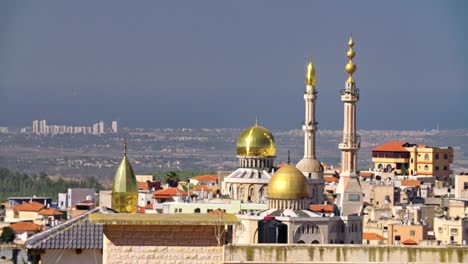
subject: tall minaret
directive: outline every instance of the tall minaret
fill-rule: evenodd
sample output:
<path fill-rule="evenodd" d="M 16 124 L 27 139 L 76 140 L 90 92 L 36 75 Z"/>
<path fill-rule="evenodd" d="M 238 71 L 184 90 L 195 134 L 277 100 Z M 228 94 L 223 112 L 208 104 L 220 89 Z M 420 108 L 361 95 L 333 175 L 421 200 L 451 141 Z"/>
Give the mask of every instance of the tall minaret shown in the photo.
<path fill-rule="evenodd" d="M 315 150 L 315 133 L 317 130 L 317 123 L 315 119 L 315 104 L 317 97 L 317 92 L 315 89 L 316 81 L 314 65 L 310 59 L 307 69 L 305 85 L 306 83 L 306 90 L 304 94 L 305 108 L 305 121 L 302 127 L 304 134 L 304 156 L 302 160 L 297 163 L 296 168 L 303 172 L 306 177 L 310 187 L 310 192 L 312 197 L 312 203 L 322 203 L 323 199 L 323 190 L 324 186 L 323 179 L 323 168 L 320 162 L 316 157 Z"/>
<path fill-rule="evenodd" d="M 362 208 L 363 203 L 362 198 L 362 191 L 356 171 L 357 163 L 357 152 L 360 147 L 360 138 L 356 131 L 356 104 L 359 99 L 359 90 L 356 86 L 356 83 L 352 76 L 357 67 L 353 62 L 355 54 L 353 50 L 354 42 L 351 36 L 348 43 L 349 48 L 347 55 L 349 62 L 346 64 L 345 69 L 349 76 L 345 83 L 345 89 L 341 91 L 341 99 L 344 103 L 344 115 L 343 138 L 341 143 L 338 144 L 341 151 L 341 168 L 340 179 L 336 191 L 338 205 L 343 215 L 359 214 Z"/>

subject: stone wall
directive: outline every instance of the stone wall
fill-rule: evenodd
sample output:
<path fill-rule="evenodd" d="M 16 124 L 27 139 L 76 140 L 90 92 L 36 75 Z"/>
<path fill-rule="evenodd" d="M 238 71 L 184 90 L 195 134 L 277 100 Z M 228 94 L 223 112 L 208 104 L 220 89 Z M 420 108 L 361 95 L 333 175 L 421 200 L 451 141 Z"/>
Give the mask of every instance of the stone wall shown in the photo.
<path fill-rule="evenodd" d="M 351 245 L 250 245 L 243 246 L 225 246 L 224 253 L 224 263 L 279 263 L 365 263 L 468 263 L 468 247 L 418 247 L 408 246 L 404 247 L 392 246 L 373 246 Z"/>
<path fill-rule="evenodd" d="M 159 263 L 163 264 L 176 263 L 222 263 L 223 253 L 223 246 L 218 246 L 213 225 L 200 225 L 196 226 L 188 225 L 173 225 L 169 226 L 163 225 L 107 225 L 104 227 L 103 264 L 134 263 Z"/>

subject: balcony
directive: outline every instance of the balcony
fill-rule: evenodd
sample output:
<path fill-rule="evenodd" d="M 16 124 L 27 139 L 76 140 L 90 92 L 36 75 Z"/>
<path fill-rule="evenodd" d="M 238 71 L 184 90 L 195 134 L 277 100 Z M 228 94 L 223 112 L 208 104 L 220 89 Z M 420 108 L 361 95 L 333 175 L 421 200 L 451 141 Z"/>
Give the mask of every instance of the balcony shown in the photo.
<path fill-rule="evenodd" d="M 353 88 L 348 88 L 340 90 L 340 92 L 341 96 L 348 95 L 349 95 L 359 98 L 359 89 L 357 88 L 351 87 Z"/>

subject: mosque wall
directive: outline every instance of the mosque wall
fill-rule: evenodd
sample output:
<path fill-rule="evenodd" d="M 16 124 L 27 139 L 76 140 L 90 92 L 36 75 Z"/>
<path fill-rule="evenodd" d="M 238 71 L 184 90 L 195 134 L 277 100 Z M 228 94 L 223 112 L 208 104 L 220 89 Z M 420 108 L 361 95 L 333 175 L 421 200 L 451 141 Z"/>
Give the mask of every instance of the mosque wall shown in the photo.
<path fill-rule="evenodd" d="M 105 225 L 104 229 L 103 252 L 103 264 L 131 263 L 159 263 L 163 264 L 176 263 L 221 263 L 223 255 L 223 247 L 218 245 L 216 238 L 214 227 L 211 225 L 172 225 L 168 226 L 162 225 Z"/>
<path fill-rule="evenodd" d="M 352 245 L 282 245 L 264 244 L 262 245 L 245 245 L 225 246 L 224 251 L 224 263 L 297 263 L 399 263 L 466 263 L 468 260 L 468 247 L 435 247 L 401 246 L 374 246 Z"/>

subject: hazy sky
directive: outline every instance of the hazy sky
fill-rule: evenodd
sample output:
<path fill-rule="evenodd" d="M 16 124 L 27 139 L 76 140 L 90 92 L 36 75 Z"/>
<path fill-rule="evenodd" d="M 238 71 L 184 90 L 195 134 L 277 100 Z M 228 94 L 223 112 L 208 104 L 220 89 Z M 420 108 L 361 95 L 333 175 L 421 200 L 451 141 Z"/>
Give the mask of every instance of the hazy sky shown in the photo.
<path fill-rule="evenodd" d="M 122 125 L 134 127 L 246 127 L 253 124 L 257 114 L 261 124 L 269 128 L 299 128 L 304 116 L 303 94 L 306 62 L 311 55 L 316 67 L 318 96 L 317 117 L 320 128 L 341 128 L 343 107 L 338 92 L 344 87 L 347 44 L 349 33 L 354 33 L 357 70 L 355 78 L 361 91 L 361 99 L 358 104 L 358 127 L 366 129 L 433 129 L 438 123 L 441 128 L 468 128 L 468 73 L 466 65 L 468 57 L 468 1 L 423 1 L 160 1 L 0 1 L 0 125 L 27 126 L 34 119 L 47 119 L 50 123 L 71 124 L 90 124 L 99 120 L 119 119 Z"/>

